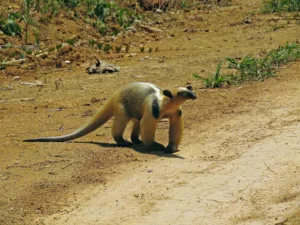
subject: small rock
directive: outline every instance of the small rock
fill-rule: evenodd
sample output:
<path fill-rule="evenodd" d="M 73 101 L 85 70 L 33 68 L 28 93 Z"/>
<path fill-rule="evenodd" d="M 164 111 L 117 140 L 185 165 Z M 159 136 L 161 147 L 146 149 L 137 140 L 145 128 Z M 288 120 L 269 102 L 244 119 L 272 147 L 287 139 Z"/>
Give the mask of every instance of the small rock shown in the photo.
<path fill-rule="evenodd" d="M 138 31 L 133 27 L 129 27 L 125 30 L 129 31 L 133 31 L 131 32 L 135 33 Z"/>
<path fill-rule="evenodd" d="M 15 76 L 11 79 L 16 80 L 20 80 L 20 76 Z"/>
<path fill-rule="evenodd" d="M 136 53 L 132 53 L 127 56 L 129 57 L 134 57 L 138 55 Z"/>
<path fill-rule="evenodd" d="M 35 58 L 39 58 L 46 59 L 48 56 L 48 52 L 44 52 L 35 56 L 37 57 Z"/>
<path fill-rule="evenodd" d="M 36 86 L 43 86 L 44 84 L 44 82 L 36 80 L 35 82 L 22 82 L 19 84 L 23 85 Z"/>
<path fill-rule="evenodd" d="M 32 101 L 36 98 L 23 98 L 21 99 L 19 100 L 21 101 Z"/>
<path fill-rule="evenodd" d="M 243 24 L 251 24 L 252 22 L 253 21 L 249 18 L 245 18 L 243 22 L 245 23 Z"/>
<path fill-rule="evenodd" d="M 146 32 L 151 33 L 155 33 L 162 32 L 162 30 L 158 28 L 148 26 L 144 25 L 140 25 L 141 29 L 142 27 Z"/>
<path fill-rule="evenodd" d="M 36 82 L 36 86 L 44 86 L 44 82 L 38 80 L 34 81 Z"/>

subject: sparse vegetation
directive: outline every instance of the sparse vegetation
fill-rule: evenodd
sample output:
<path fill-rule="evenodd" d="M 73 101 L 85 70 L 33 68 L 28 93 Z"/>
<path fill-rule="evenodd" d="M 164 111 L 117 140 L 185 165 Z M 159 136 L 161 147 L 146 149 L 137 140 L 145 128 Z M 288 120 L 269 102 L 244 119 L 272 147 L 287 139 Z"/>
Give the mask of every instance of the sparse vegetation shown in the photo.
<path fill-rule="evenodd" d="M 116 46 L 115 49 L 116 52 L 119 53 L 121 52 L 122 47 L 120 46 Z"/>
<path fill-rule="evenodd" d="M 300 1 L 298 0 L 265 0 L 263 4 L 263 12 L 266 13 L 271 13 L 284 11 L 293 12 L 300 12 Z"/>
<path fill-rule="evenodd" d="M 92 39 L 88 40 L 88 42 L 89 46 L 94 47 L 94 46 L 96 43 L 97 42 L 93 39 Z"/>
<path fill-rule="evenodd" d="M 95 27 L 98 28 L 100 33 L 103 34 L 112 33 L 113 35 L 117 35 L 120 31 L 121 29 L 125 29 L 133 24 L 133 23 L 139 16 L 132 11 L 132 10 L 124 8 L 120 8 L 117 4 L 113 2 L 104 1 L 100 1 L 98 2 L 92 6 L 92 4 L 88 4 L 88 8 L 89 12 L 88 16 L 91 18 L 96 18 L 96 22 L 94 24 Z M 114 26 L 108 27 L 108 24 L 116 24 L 117 26 L 118 27 Z"/>
<path fill-rule="evenodd" d="M 69 39 L 65 42 L 72 46 L 74 46 L 74 45 L 76 41 L 74 37 L 73 39 Z"/>
<path fill-rule="evenodd" d="M 296 43 L 288 43 L 283 46 L 280 46 L 278 49 L 272 50 L 266 54 L 266 56 L 262 58 L 255 58 L 250 56 L 246 56 L 245 58 L 240 61 L 237 61 L 232 58 L 226 58 L 229 63 L 229 68 L 235 69 L 236 73 L 237 81 L 241 82 L 248 81 L 259 80 L 263 80 L 270 77 L 275 75 L 275 70 L 280 66 L 296 59 L 300 58 L 300 44 Z"/>
<path fill-rule="evenodd" d="M 20 15 L 16 13 L 11 13 L 6 17 L 5 17 L 2 12 L 0 15 L 0 31 L 1 31 L 5 34 L 11 36 L 21 36 L 21 27 L 17 24 L 16 20 L 19 19 L 20 19 Z"/>
<path fill-rule="evenodd" d="M 22 0 L 22 11 L 15 13 L 11 13 L 5 16 L 3 12 L 0 15 L 0 29 L 4 34 L 14 36 L 18 35 L 21 36 L 22 31 L 19 22 L 24 21 L 25 25 L 24 30 L 25 33 L 24 42 L 28 44 L 28 35 L 30 26 L 35 27 L 34 34 L 35 37 L 39 37 L 39 32 L 37 28 L 37 22 L 47 23 L 62 10 L 68 11 L 68 16 L 73 15 L 74 19 L 77 17 L 83 19 L 86 23 L 90 23 L 92 25 L 103 35 L 116 35 L 128 27 L 132 25 L 135 20 L 141 18 L 135 12 L 129 9 L 119 7 L 117 3 L 103 0 L 96 1 L 90 0 L 42 0 L 44 1 L 36 0 Z M 32 13 L 41 15 L 39 21 L 33 21 Z M 36 38 L 35 42 L 38 42 L 39 39 Z M 82 9 L 82 13 L 78 12 Z"/>
<path fill-rule="evenodd" d="M 275 75 L 275 72 L 278 67 L 289 62 L 296 60 L 300 58 L 300 43 L 288 43 L 283 46 L 280 46 L 278 49 L 272 50 L 266 54 L 264 58 L 256 58 L 249 55 L 240 60 L 239 61 L 233 58 L 225 58 L 228 63 L 228 68 L 236 71 L 228 76 L 220 74 L 221 67 L 221 63 L 218 64 L 216 72 L 214 75 L 208 78 L 203 78 L 194 73 L 193 76 L 198 79 L 202 79 L 206 88 L 219 88 L 224 86 L 225 83 L 229 85 L 233 83 L 239 84 L 247 81 L 251 81 L 264 80 Z"/>
<path fill-rule="evenodd" d="M 103 43 L 99 42 L 98 44 L 97 42 L 97 46 L 100 51 L 103 47 Z"/>
<path fill-rule="evenodd" d="M 58 50 L 62 48 L 62 44 L 60 43 L 56 45 L 56 49 Z"/>
<path fill-rule="evenodd" d="M 214 74 L 207 78 L 204 78 L 200 76 L 197 74 L 193 74 L 193 77 L 197 79 L 202 79 L 204 84 L 206 88 L 220 88 L 224 86 L 226 84 L 230 84 L 230 80 L 231 80 L 230 76 L 224 76 L 220 74 L 220 71 L 222 66 L 222 62 L 220 62 L 217 66 L 216 71 Z"/>
<path fill-rule="evenodd" d="M 271 76 L 273 76 L 273 69 L 271 63 L 271 61 L 267 58 L 261 58 L 263 59 L 253 57 L 248 55 L 249 56 L 244 57 L 242 60 L 238 61 L 232 58 L 226 58 L 226 59 L 229 63 L 228 68 L 237 70 L 235 74 L 237 78 L 237 80 L 242 82 L 246 81 L 257 80 L 263 80 Z"/>
<path fill-rule="evenodd" d="M 109 52 L 112 48 L 112 46 L 108 44 L 106 44 L 105 46 L 104 44 L 103 51 L 105 52 Z"/>

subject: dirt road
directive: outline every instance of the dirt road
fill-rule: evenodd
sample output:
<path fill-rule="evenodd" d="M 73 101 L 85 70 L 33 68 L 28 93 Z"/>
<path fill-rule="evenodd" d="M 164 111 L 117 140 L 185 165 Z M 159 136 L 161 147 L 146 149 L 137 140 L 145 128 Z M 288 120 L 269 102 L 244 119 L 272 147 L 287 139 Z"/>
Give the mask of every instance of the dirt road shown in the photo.
<path fill-rule="evenodd" d="M 300 224 L 300 125 L 300 66 L 299 61 L 280 68 L 277 77 L 264 81 L 218 90 L 203 90 L 201 81 L 193 78 L 191 74 L 196 73 L 204 76 L 215 71 L 217 63 L 227 57 L 242 57 L 249 54 L 258 56 L 262 50 L 275 48 L 284 43 L 298 40 L 300 32 L 299 24 L 279 16 L 279 23 L 285 24 L 281 29 L 272 30 L 275 16 L 250 13 L 259 8 L 261 1 L 233 1 L 231 6 L 196 12 L 182 12 L 163 23 L 164 35 L 158 42 L 147 41 L 147 34 L 140 39 L 154 50 L 157 46 L 160 51 L 149 54 L 138 52 L 136 57 L 113 58 L 112 62 L 121 66 L 121 73 L 102 76 L 86 75 L 84 67 L 70 67 L 63 70 L 46 71 L 42 69 L 30 77 L 22 77 L 20 81 L 41 80 L 46 84 L 41 88 L 22 85 L 8 77 L 2 78 L 0 117 L 1 142 L 0 147 L 0 224 L 196 224 Z M 148 153 L 138 148 L 116 148 L 110 133 L 111 121 L 93 133 L 70 143 L 21 143 L 23 139 L 40 136 L 63 134 L 70 132 L 85 122 L 106 100 L 113 90 L 123 84 L 134 81 L 152 82 L 166 88 L 172 88 L 192 83 L 198 97 L 196 101 L 187 102 L 183 107 L 186 128 L 180 151 L 173 155 L 166 155 L 159 152 Z M 159 124 L 157 140 L 166 144 L 168 124 L 164 121 Z M 54 82 L 60 78 L 62 85 L 57 89 Z M 249 16 L 251 24 L 242 22 Z"/>
<path fill-rule="evenodd" d="M 196 129 L 197 125 L 192 125 L 191 129 L 186 131 L 185 142 L 180 152 L 171 157 L 162 156 L 150 162 L 139 163 L 128 169 L 113 182 L 101 189 L 97 188 L 81 193 L 89 198 L 79 202 L 65 213 L 56 214 L 45 220 L 46 224 L 227 224 L 299 224 L 300 176 L 299 172 L 300 160 L 300 128 L 299 124 L 300 118 L 299 101 L 300 88 L 291 83 L 285 83 L 283 79 L 271 83 L 264 95 L 255 94 L 247 99 L 252 105 L 237 107 L 223 118 L 216 118 L 215 125 L 203 130 Z M 299 64 L 295 64 L 282 71 L 281 76 L 289 76 L 294 71 L 299 71 Z M 240 90 L 240 95 L 244 95 L 253 89 L 247 86 L 246 91 Z M 261 83 L 256 91 L 266 85 Z M 293 78 L 299 79 L 297 75 Z"/>

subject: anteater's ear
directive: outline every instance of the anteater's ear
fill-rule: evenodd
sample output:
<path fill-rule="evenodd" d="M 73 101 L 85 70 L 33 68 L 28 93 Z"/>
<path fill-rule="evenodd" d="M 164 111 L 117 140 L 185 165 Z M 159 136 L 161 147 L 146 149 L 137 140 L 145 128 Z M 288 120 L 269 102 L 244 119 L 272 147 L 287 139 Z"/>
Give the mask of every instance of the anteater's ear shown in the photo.
<path fill-rule="evenodd" d="M 172 93 L 168 90 L 163 90 L 163 94 L 168 97 L 171 98 L 173 97 Z"/>
<path fill-rule="evenodd" d="M 193 89 L 191 85 L 190 85 L 186 87 L 188 90 L 192 91 Z"/>

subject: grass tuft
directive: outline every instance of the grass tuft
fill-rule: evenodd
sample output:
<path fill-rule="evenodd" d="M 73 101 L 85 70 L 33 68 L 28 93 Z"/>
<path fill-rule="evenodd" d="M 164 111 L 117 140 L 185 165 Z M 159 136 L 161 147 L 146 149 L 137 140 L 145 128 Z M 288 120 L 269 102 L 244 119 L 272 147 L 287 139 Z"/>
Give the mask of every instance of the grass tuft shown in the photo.
<path fill-rule="evenodd" d="M 222 62 L 220 62 L 217 66 L 216 71 L 214 74 L 207 78 L 204 78 L 196 74 L 193 74 L 193 76 L 194 78 L 203 80 L 203 82 L 206 88 L 219 88 L 224 87 L 225 84 L 230 85 L 231 77 L 232 76 L 224 76 L 220 74 L 221 69 L 222 65 Z"/>
<path fill-rule="evenodd" d="M 300 43 L 286 43 L 285 45 L 281 46 L 277 49 L 269 51 L 263 58 L 256 58 L 249 55 L 238 61 L 237 59 L 227 57 L 226 60 L 228 64 L 228 68 L 233 69 L 235 73 L 228 75 L 221 75 L 221 62 L 218 66 L 215 74 L 208 78 L 203 78 L 197 75 L 198 74 L 193 74 L 193 78 L 202 79 L 206 88 L 219 88 L 224 86 L 224 84 L 230 85 L 234 83 L 238 84 L 242 83 L 246 81 L 261 81 L 273 76 L 276 74 L 276 69 L 283 65 L 295 60 L 300 59 Z"/>
<path fill-rule="evenodd" d="M 290 12 L 299 12 L 300 10 L 300 1 L 298 0 L 265 0 L 263 3 L 263 7 L 262 9 L 263 13 L 272 13 L 285 11 Z"/>

